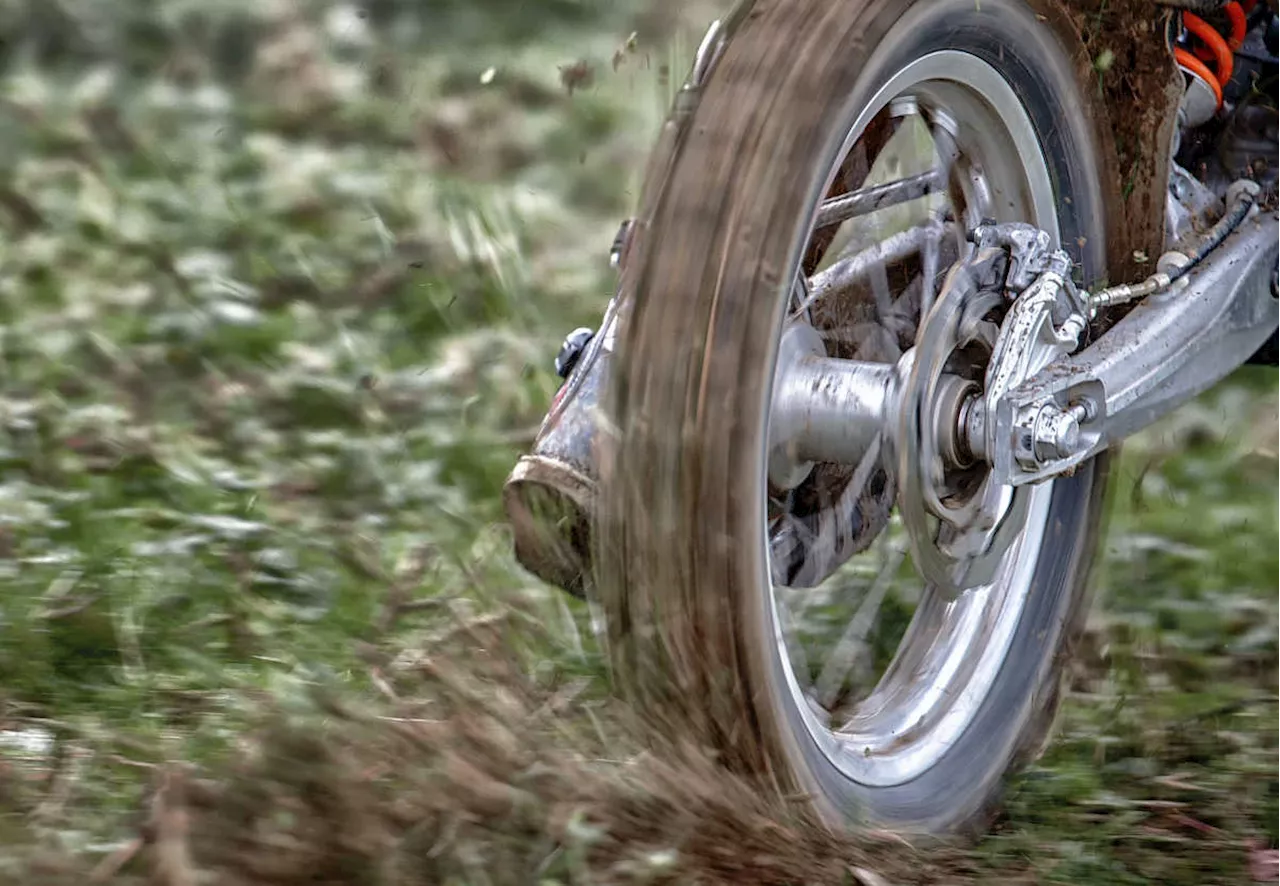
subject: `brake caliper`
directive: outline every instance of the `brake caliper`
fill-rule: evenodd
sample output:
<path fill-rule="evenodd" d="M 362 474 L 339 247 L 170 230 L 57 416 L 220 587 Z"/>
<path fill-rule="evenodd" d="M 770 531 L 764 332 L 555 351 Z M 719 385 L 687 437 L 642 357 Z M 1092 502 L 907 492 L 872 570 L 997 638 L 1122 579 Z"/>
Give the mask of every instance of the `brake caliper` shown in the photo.
<path fill-rule="evenodd" d="M 1053 402 L 1019 403 L 1008 394 L 1058 359 L 1076 351 L 1088 322 L 1089 298 L 1071 282 L 1071 259 L 1064 251 L 1051 249 L 1048 234 L 1027 224 L 980 225 L 972 236 L 978 246 L 999 245 L 1010 252 L 1010 270 L 1005 289 L 1014 300 L 1000 330 L 987 373 L 982 400 L 982 437 L 970 443 L 985 454 L 997 483 L 1015 486 L 1035 482 L 1061 472 L 1079 448 L 1082 427 L 1096 417 L 1096 402 L 1082 392 L 1075 402 L 1060 404 Z"/>

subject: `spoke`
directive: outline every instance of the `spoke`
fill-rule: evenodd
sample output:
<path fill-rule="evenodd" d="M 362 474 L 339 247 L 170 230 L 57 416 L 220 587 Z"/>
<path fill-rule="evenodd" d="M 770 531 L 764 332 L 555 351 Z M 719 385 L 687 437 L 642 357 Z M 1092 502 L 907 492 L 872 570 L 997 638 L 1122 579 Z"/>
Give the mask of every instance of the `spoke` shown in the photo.
<path fill-rule="evenodd" d="M 836 702 L 847 677 L 868 651 L 867 638 L 875 623 L 885 595 L 905 557 L 905 547 L 893 544 L 889 549 L 887 559 L 848 624 L 843 635 L 826 661 L 815 685 L 814 692 L 816 699 L 827 709 Z M 863 660 L 863 670 L 867 670 L 871 664 Z"/>
<path fill-rule="evenodd" d="M 954 203 L 954 194 L 950 186 L 953 172 L 960 155 L 955 136 L 957 129 L 955 121 L 946 113 L 935 110 L 930 116 L 930 133 L 937 156 L 938 172 L 942 177 L 942 188 L 948 192 L 954 215 L 956 207 Z M 939 238 L 932 238 L 922 246 L 922 275 L 919 322 L 923 322 L 933 304 L 939 261 Z M 962 252 L 964 236 L 963 224 L 956 227 L 957 242 Z"/>
<path fill-rule="evenodd" d="M 809 295 L 800 310 L 807 309 L 819 299 L 841 295 L 865 279 L 877 268 L 902 261 L 914 254 L 930 239 L 940 236 L 948 226 L 934 219 L 925 223 L 889 237 L 868 248 L 841 259 L 828 268 L 814 275 L 809 282 Z"/>
<path fill-rule="evenodd" d="M 927 116 L 930 134 L 933 141 L 938 160 L 938 166 L 933 172 L 941 178 L 940 190 L 946 188 L 950 183 L 952 171 L 961 154 L 956 141 L 957 124 L 946 112 L 934 108 Z"/>
<path fill-rule="evenodd" d="M 961 155 L 956 139 L 958 128 L 956 121 L 945 111 L 935 108 L 928 113 L 929 129 L 938 159 L 938 171 L 944 176 L 941 188 L 947 192 L 953 216 L 959 221 L 959 209 L 964 204 L 963 193 L 954 180 L 955 168 Z M 966 244 L 966 224 L 957 224 L 954 230 L 957 246 L 957 255 L 964 256 Z M 929 290 L 923 294 L 922 303 L 931 305 L 933 296 L 932 286 L 934 281 L 930 279 L 927 283 Z M 988 208 L 984 206 L 979 208 L 983 213 Z M 926 315 L 922 310 L 921 319 Z"/>
<path fill-rule="evenodd" d="M 818 513 L 816 531 L 803 521 L 789 514 L 770 540 L 772 550 L 771 571 L 775 583 L 782 584 L 787 578 L 776 573 L 785 562 L 776 552 L 791 553 L 798 545 L 806 554 L 800 569 L 790 581 L 790 587 L 815 587 L 858 551 L 856 544 L 861 539 L 864 515 L 859 511 L 873 471 L 879 463 L 883 444 L 883 434 L 877 432 L 841 493 L 833 502 Z"/>
<path fill-rule="evenodd" d="M 891 327 L 895 304 L 889 285 L 887 269 L 881 264 L 870 275 L 876 306 L 877 319 L 880 326 L 890 333 L 882 337 L 884 348 L 880 357 L 886 362 L 896 362 L 901 355 L 896 334 L 892 334 Z"/>
<path fill-rule="evenodd" d="M 935 293 L 935 286 L 939 263 L 939 237 L 929 237 L 922 247 L 921 264 L 919 323 L 922 324 L 932 306 Z"/>
<path fill-rule="evenodd" d="M 885 184 L 865 187 L 825 201 L 820 205 L 815 226 L 820 229 L 844 222 L 853 218 L 912 201 L 945 190 L 948 177 L 947 169 L 934 169 Z"/>
<path fill-rule="evenodd" d="M 869 269 L 868 274 L 872 289 L 875 302 L 877 320 L 883 324 L 893 309 L 894 298 L 890 288 L 886 263 L 882 260 L 876 263 Z"/>
<path fill-rule="evenodd" d="M 770 529 L 771 556 L 770 561 L 772 581 L 779 586 L 786 586 L 787 579 L 786 570 L 797 551 L 805 552 L 813 550 L 819 541 L 818 537 L 808 525 L 790 512 L 784 512 L 774 522 Z"/>
<path fill-rule="evenodd" d="M 803 273 L 798 272 L 789 298 L 789 308 L 792 316 L 799 316 L 806 313 L 812 301 L 808 282 Z"/>

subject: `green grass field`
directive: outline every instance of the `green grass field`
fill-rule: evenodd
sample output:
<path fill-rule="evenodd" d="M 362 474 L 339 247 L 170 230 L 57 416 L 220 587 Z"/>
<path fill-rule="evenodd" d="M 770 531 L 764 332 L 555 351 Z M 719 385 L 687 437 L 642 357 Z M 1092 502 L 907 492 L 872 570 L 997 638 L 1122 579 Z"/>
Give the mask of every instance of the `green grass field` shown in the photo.
<path fill-rule="evenodd" d="M 613 286 L 606 250 L 635 198 L 648 148 L 710 11 L 637 4 L 376 1 L 8 0 L 0 3 L 0 883 L 145 881 L 177 885 L 198 868 L 231 883 L 509 883 L 718 882 L 713 847 L 735 852 L 736 830 L 708 830 L 744 787 L 689 787 L 661 768 L 648 789 L 624 765 L 633 758 L 584 611 L 520 571 L 510 554 L 497 493 L 556 389 L 550 362 L 564 330 L 596 321 Z M 997 829 L 970 852 L 933 855 L 890 845 L 865 855 L 895 882 L 1250 883 L 1277 849 L 1277 384 L 1274 370 L 1248 370 L 1131 443 L 1120 461 L 1098 598 L 1057 741 L 1015 784 Z M 858 882 L 845 862 L 864 849 L 820 844 L 814 863 L 768 882 Z M 709 812 L 683 832 L 658 823 L 681 798 Z M 192 765 L 182 807 L 173 798 L 171 761 Z M 190 808 L 198 823 L 186 837 L 175 810 Z"/>

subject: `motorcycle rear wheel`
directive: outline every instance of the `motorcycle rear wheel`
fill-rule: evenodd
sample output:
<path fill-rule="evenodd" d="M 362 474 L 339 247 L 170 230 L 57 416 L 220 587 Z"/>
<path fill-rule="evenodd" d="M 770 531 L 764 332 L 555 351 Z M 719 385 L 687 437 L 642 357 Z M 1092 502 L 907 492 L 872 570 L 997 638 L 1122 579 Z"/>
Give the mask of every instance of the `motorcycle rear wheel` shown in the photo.
<path fill-rule="evenodd" d="M 656 159 L 629 249 L 619 295 L 629 304 L 618 333 L 611 393 L 611 456 L 602 473 L 597 585 L 617 677 L 662 728 L 713 747 L 729 767 L 772 783 L 781 794 L 802 796 L 833 826 L 859 823 L 912 834 L 945 835 L 983 827 L 1008 775 L 1042 747 L 1057 709 L 1062 671 L 1081 626 L 1106 483 L 1106 456 L 1038 489 L 1023 535 L 993 585 L 953 603 L 923 590 L 894 662 L 861 705 L 863 732 L 834 726 L 829 712 L 816 711 L 784 638 L 768 532 L 768 443 L 775 370 L 797 273 L 808 274 L 832 237 L 812 231 L 819 204 L 849 171 L 848 152 L 895 98 L 944 104 L 983 173 L 994 181 L 982 208 L 1002 221 L 1028 221 L 1050 232 L 1075 259 L 1086 284 L 1104 277 L 1106 215 L 1089 97 L 1077 87 L 1073 51 L 1053 10 L 1021 0 L 918 0 L 908 3 L 867 0 L 757 0 L 739 11 L 668 156 Z M 963 632 L 954 625 L 967 612 L 980 629 Z"/>

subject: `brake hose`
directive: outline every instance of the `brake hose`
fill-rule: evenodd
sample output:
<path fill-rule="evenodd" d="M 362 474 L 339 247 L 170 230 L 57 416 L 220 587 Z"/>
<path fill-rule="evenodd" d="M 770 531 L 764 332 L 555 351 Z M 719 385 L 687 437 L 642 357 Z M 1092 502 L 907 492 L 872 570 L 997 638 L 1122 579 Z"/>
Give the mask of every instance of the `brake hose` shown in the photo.
<path fill-rule="evenodd" d="M 1231 207 L 1218 222 L 1214 225 L 1192 253 L 1188 255 L 1189 261 L 1175 268 L 1169 275 L 1170 284 L 1179 279 L 1206 258 L 1211 251 L 1221 245 L 1230 234 L 1236 230 L 1248 215 L 1256 201 L 1258 191 L 1254 188 L 1240 187 L 1236 194 Z"/>
<path fill-rule="evenodd" d="M 1234 193 L 1228 210 L 1200 241 L 1194 250 L 1183 254 L 1187 260 L 1179 263 L 1168 272 L 1160 271 L 1137 284 L 1128 284 L 1107 288 L 1089 296 L 1087 301 L 1090 319 L 1095 318 L 1101 309 L 1141 300 L 1168 287 L 1198 265 L 1234 231 L 1238 228 L 1256 204 L 1258 190 L 1256 183 L 1240 183 L 1233 187 Z"/>

